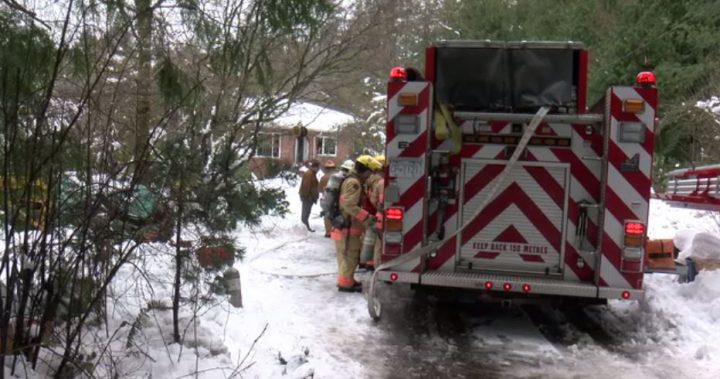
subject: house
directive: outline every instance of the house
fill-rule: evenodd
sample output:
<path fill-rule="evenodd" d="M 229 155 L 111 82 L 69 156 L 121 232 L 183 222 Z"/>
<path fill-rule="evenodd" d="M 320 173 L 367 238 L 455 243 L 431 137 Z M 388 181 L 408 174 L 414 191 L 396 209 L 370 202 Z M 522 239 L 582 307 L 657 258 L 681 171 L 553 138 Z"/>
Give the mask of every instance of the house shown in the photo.
<path fill-rule="evenodd" d="M 275 120 L 271 125 L 265 126 L 260 133 L 255 156 L 251 160 L 249 166 L 253 173 L 261 177 L 273 175 L 282 170 L 291 168 L 312 159 L 317 159 L 322 163 L 331 158 L 338 165 L 352 153 L 353 149 L 352 139 L 347 131 L 351 128 L 355 120 L 354 116 L 332 109 L 307 102 L 297 102 L 284 114 Z M 301 137 L 301 131 L 303 127 L 307 130 L 306 135 Z"/>

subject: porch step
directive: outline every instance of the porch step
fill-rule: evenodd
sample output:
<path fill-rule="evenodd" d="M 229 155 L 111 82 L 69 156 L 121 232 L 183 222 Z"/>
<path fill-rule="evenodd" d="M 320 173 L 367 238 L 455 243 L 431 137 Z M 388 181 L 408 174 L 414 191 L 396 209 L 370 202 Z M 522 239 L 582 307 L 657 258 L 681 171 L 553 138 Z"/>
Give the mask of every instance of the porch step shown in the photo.
<path fill-rule="evenodd" d="M 493 282 L 492 291 L 505 291 L 503 285 L 508 282 L 511 286 L 510 293 L 524 293 L 523 288 L 525 284 L 530 286 L 529 294 L 537 294 L 571 296 L 594 298 L 598 297 L 598 289 L 593 283 L 563 281 L 565 280 L 555 279 L 483 273 L 465 272 L 448 272 L 432 271 L 421 274 L 419 282 L 423 285 L 477 289 L 485 289 L 485 282 Z"/>

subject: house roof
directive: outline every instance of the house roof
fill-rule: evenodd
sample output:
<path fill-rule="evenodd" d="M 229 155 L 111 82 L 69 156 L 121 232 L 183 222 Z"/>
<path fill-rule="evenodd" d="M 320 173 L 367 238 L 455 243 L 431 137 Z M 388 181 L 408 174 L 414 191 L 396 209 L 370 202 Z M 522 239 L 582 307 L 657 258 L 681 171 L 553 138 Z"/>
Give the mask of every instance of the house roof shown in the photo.
<path fill-rule="evenodd" d="M 307 102 L 296 102 L 291 106 L 289 110 L 275 120 L 275 122 L 278 126 L 290 128 L 300 125 L 304 126 L 310 130 L 323 132 L 328 131 L 336 131 L 346 125 L 355 121 L 355 117 L 349 114 Z"/>

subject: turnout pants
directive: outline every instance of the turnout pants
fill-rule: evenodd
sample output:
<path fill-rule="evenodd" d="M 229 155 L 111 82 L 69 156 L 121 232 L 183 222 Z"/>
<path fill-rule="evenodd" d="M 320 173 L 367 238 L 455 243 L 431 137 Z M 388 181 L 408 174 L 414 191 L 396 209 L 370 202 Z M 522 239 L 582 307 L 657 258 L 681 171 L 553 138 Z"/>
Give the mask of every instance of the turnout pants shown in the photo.
<path fill-rule="evenodd" d="M 332 225 L 330 220 L 327 216 L 323 218 L 324 222 L 325 232 L 326 235 L 330 235 L 330 234 L 332 230 Z"/>
<path fill-rule="evenodd" d="M 349 235 L 339 240 L 335 240 L 338 268 L 338 272 L 337 285 L 341 287 L 352 287 L 354 284 L 354 273 L 359 261 L 360 252 L 362 244 L 359 236 Z"/>

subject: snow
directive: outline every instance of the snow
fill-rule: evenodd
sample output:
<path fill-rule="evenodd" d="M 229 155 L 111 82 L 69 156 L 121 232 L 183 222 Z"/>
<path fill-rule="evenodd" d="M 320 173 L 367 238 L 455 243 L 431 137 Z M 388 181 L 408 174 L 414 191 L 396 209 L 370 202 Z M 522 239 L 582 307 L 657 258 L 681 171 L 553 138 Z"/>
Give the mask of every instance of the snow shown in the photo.
<path fill-rule="evenodd" d="M 309 234 L 300 223 L 296 186 L 285 185 L 292 212 L 285 218 L 267 217 L 259 231 L 238 231 L 238 236 L 248 249 L 246 259 L 236 265 L 242 276 L 244 308 L 219 307 L 208 312 L 201 319 L 203 346 L 223 343 L 227 350 L 216 356 L 201 348 L 200 370 L 216 367 L 231 367 L 247 354 L 246 369 L 242 375 L 248 378 L 300 378 L 313 376 L 319 378 L 349 377 L 356 378 L 384 377 L 407 373 L 409 377 L 423 377 L 423 362 L 451 371 L 453 364 L 446 361 L 462 352 L 456 344 L 437 337 L 428 337 L 430 346 L 441 346 L 442 354 L 428 352 L 413 344 L 382 345 L 392 330 L 372 322 L 367 314 L 365 298 L 359 294 L 340 294 L 334 289 L 335 260 L 332 240 L 322 238 L 322 222 L 317 216 L 311 217 L 311 226 L 319 231 Z M 655 274 L 646 276 L 647 298 L 638 302 L 613 301 L 598 317 L 612 326 L 624 339 L 617 352 L 600 347 L 585 335 L 568 347 L 559 347 L 549 342 L 524 318 L 502 317 L 472 330 L 472 350 L 489 351 L 485 358 L 497 367 L 500 373 L 513 377 L 575 377 L 604 378 L 608 376 L 646 378 L 655 378 L 669 375 L 699 378 L 715 378 L 720 364 L 720 347 L 714 341 L 720 340 L 720 272 L 701 272 L 694 283 L 678 283 L 674 276 Z M 673 238 L 675 231 L 685 229 L 719 232 L 709 213 L 671 208 L 658 201 L 652 201 L 650 235 Z M 185 352 L 189 357 L 180 363 L 150 364 L 153 377 L 178 377 L 195 371 L 193 353 Z M 395 367 L 384 352 L 387 348 L 397 349 L 395 354 L 419 362 L 417 367 Z M 160 362 L 165 354 L 161 344 L 155 344 L 148 352 Z M 222 377 L 218 371 L 210 371 L 199 377 Z M 267 325 L 264 334 L 252 345 Z M 170 356 L 177 356 L 176 347 Z M 400 317 L 408 317 L 400 310 Z"/>
<path fill-rule="evenodd" d="M 291 106 L 289 110 L 279 117 L 274 122 L 279 125 L 286 127 L 294 127 L 300 125 L 304 126 L 313 131 L 326 132 L 336 131 L 346 125 L 354 122 L 355 118 L 349 114 L 341 112 L 325 107 L 306 102 L 296 102 Z"/>
<path fill-rule="evenodd" d="M 639 301 L 611 301 L 607 307 L 593 308 L 591 312 L 621 340 L 608 348 L 584 333 L 563 325 L 569 342 L 559 344 L 548 341 L 539 328 L 520 312 L 476 305 L 464 323 L 472 326 L 458 333 L 435 317 L 444 310 L 442 303 L 430 308 L 416 307 L 410 291 L 394 285 L 381 323 L 374 323 L 367 314 L 365 295 L 338 293 L 335 287 L 336 264 L 333 241 L 323 237 L 319 207 L 315 205 L 309 224 L 318 231 L 310 234 L 299 221 L 300 203 L 297 193 L 299 183 L 289 184 L 277 179 L 261 183 L 285 188 L 291 211 L 286 217 L 267 216 L 257 230 L 238 229 L 237 237 L 246 250 L 245 258 L 234 266 L 241 272 L 244 308 L 234 308 L 221 296 L 197 309 L 198 318 L 193 319 L 194 310 L 187 305 L 181 310 L 180 322 L 186 332 L 184 345 L 165 344 L 172 340 L 172 313 L 165 308 L 172 298 L 173 248 L 159 243 L 144 245 L 143 260 L 124 267 L 112 287 L 108 326 L 112 342 L 109 350 L 118 362 L 122 378 L 178 378 L 182 377 L 225 378 L 237 374 L 244 378 L 306 378 L 459 377 L 650 378 L 673 377 L 716 378 L 720 368 L 720 271 L 701 272 L 693 283 L 679 283 L 674 275 L 654 274 L 645 276 L 646 299 Z M 720 228 L 711 213 L 672 208 L 659 201 L 652 200 L 649 230 L 650 238 L 671 238 L 684 235 L 689 242 L 698 231 L 720 235 Z M 143 309 L 147 309 L 143 326 L 128 349 L 128 331 Z M 97 351 L 108 341 L 103 327 Z M 366 281 L 369 275 L 361 273 L 357 277 Z M 108 377 L 107 372 L 96 372 L 99 377 Z M 137 267 L 146 268 L 142 275 Z"/>
<path fill-rule="evenodd" d="M 712 96 L 712 97 L 706 100 L 698 101 L 696 103 L 696 107 L 697 107 L 720 116 L 720 98 L 716 96 Z"/>
<path fill-rule="evenodd" d="M 648 234 L 651 239 L 673 239 L 674 244 L 680 251 L 677 261 L 684 262 L 685 258 L 691 257 L 707 259 L 707 258 L 720 259 L 720 249 L 716 248 L 720 245 L 720 213 L 710 211 L 702 211 L 673 207 L 664 202 L 654 199 L 651 203 Z"/>

